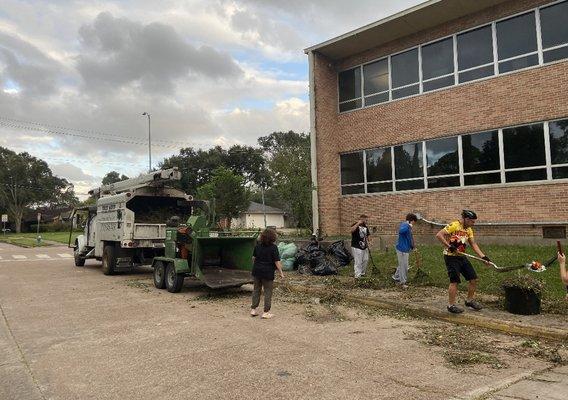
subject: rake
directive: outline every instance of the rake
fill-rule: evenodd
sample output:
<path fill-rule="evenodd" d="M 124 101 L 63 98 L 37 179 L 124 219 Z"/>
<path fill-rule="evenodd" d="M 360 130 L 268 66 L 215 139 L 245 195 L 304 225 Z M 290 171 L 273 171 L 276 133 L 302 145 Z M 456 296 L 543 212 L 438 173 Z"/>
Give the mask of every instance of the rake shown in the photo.
<path fill-rule="evenodd" d="M 557 257 L 556 255 L 538 267 L 537 269 L 533 268 L 533 263 L 528 263 L 517 265 L 500 267 L 496 265 L 496 264 L 492 262 L 487 262 L 498 272 L 507 272 L 511 271 L 525 268 L 532 272 L 538 272 L 538 273 L 546 271 L 547 266 L 548 267 L 556 261 Z M 458 254 L 486 263 L 487 261 L 479 257 L 466 253 L 458 252 Z"/>

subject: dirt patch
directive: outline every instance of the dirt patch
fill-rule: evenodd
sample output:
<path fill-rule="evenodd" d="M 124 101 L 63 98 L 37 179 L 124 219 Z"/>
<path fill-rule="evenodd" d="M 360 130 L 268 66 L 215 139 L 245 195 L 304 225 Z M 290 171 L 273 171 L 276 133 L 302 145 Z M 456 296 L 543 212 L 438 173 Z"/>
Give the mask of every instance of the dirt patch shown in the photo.
<path fill-rule="evenodd" d="M 124 281 L 124 285 L 125 284 L 130 287 L 135 288 L 141 289 L 146 292 L 150 292 L 152 290 L 151 287 L 153 287 L 152 282 L 146 279 L 131 279 Z"/>

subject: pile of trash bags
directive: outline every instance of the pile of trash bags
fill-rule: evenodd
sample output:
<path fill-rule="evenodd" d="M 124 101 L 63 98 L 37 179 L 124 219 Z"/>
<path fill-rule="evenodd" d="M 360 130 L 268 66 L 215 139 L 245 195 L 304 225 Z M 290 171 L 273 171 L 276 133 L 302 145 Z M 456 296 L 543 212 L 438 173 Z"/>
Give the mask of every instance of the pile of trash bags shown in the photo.
<path fill-rule="evenodd" d="M 277 245 L 282 264 L 282 269 L 285 271 L 290 271 L 294 269 L 295 259 L 296 261 L 297 246 L 293 243 L 287 243 L 281 242 Z"/>
<path fill-rule="evenodd" d="M 351 261 L 352 257 L 342 241 L 338 241 L 331 244 L 327 252 L 321 247 L 317 241 L 313 240 L 297 252 L 296 263 L 299 272 L 303 274 L 324 275 L 333 275 L 337 274 L 340 267 L 348 265 Z"/>

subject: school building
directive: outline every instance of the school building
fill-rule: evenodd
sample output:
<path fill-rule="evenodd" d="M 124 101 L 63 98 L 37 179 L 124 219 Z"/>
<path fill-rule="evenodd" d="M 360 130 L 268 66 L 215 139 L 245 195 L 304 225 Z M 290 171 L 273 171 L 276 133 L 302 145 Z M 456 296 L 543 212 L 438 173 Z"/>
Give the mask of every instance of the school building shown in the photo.
<path fill-rule="evenodd" d="M 310 90 L 314 227 L 327 235 L 346 234 L 361 212 L 370 215 L 370 224 L 382 235 L 393 235 L 407 212 L 419 212 L 426 220 L 441 223 L 457 219 L 463 207 L 476 211 L 479 217 L 476 232 L 482 237 L 503 241 L 542 242 L 543 238 L 565 238 L 568 218 L 568 1 L 518 0 L 432 0 L 307 49 L 310 69 Z M 440 228 L 437 224 L 419 223 L 415 231 L 428 237 Z"/>

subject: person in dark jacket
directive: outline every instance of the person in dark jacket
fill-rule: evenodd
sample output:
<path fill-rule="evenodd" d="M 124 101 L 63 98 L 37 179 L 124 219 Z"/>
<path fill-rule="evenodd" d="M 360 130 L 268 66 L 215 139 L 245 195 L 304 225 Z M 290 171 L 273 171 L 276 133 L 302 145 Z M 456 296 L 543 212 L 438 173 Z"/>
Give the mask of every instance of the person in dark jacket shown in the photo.
<path fill-rule="evenodd" d="M 278 249 L 275 244 L 277 236 L 275 231 L 271 229 L 265 229 L 260 236 L 260 242 L 255 246 L 253 254 L 253 268 L 252 273 L 254 280 L 254 288 L 252 298 L 251 312 L 250 313 L 253 317 L 258 315 L 257 308 L 259 306 L 261 290 L 264 289 L 264 312 L 261 317 L 265 319 L 274 317 L 272 313 L 270 313 L 273 284 L 275 277 L 275 270 L 278 270 L 281 278 L 284 278 Z"/>

